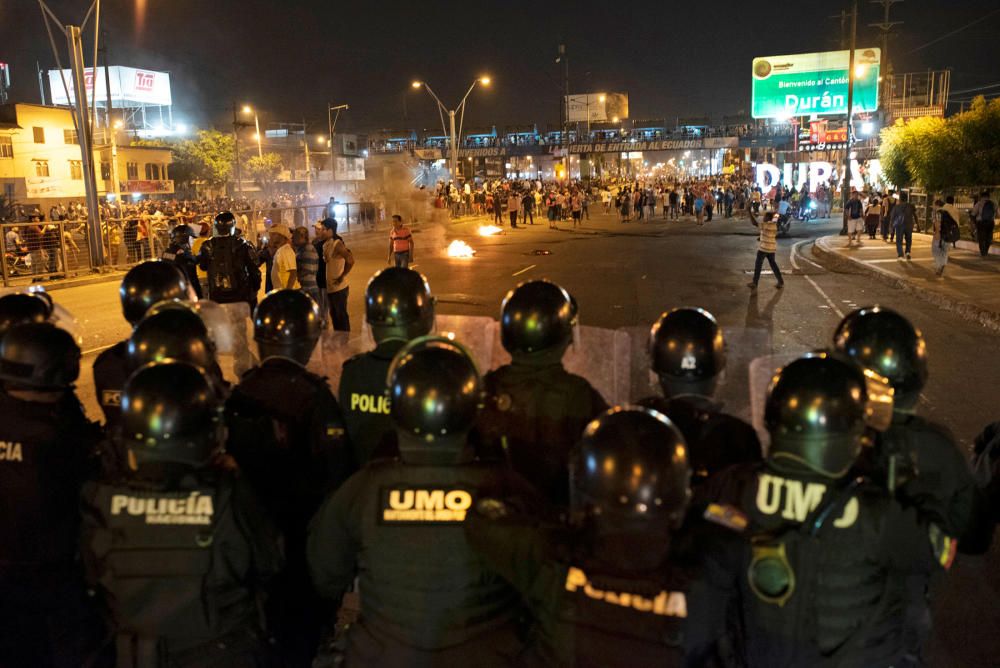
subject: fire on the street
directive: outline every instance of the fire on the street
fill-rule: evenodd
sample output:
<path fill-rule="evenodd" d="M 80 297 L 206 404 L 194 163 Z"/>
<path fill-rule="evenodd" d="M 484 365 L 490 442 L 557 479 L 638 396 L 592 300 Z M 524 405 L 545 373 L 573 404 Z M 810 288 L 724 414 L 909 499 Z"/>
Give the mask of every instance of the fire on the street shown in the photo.
<path fill-rule="evenodd" d="M 502 228 L 498 226 L 492 225 L 483 225 L 478 228 L 478 234 L 481 236 L 491 236 L 496 235 L 502 233 Z"/>
<path fill-rule="evenodd" d="M 464 258 L 470 258 L 475 255 L 476 251 L 464 241 L 456 239 L 450 243 L 447 249 L 447 254 L 449 257 Z"/>

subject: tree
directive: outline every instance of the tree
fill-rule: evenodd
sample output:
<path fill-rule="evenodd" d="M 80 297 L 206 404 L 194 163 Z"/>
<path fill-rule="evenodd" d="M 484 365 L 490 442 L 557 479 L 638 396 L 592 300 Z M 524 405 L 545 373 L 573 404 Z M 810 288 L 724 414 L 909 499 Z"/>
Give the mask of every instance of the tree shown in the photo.
<path fill-rule="evenodd" d="M 283 169 L 283 165 L 280 155 L 273 152 L 265 153 L 261 156 L 253 156 L 246 163 L 246 168 L 247 172 L 264 192 L 270 193 L 275 182 Z"/>
<path fill-rule="evenodd" d="M 1000 182 L 1000 100 L 996 99 L 988 103 L 980 96 L 974 101 L 970 110 L 946 119 L 933 117 L 916 118 L 905 123 L 900 119 L 891 127 L 884 128 L 881 134 L 880 158 L 883 171 L 889 181 L 898 187 L 922 186 L 929 191 L 940 191 L 962 186 L 994 185 Z"/>
<path fill-rule="evenodd" d="M 232 135 L 215 130 L 200 130 L 197 135 L 197 139 L 189 142 L 181 142 L 188 145 L 184 148 L 190 152 L 190 157 L 197 169 L 199 178 L 212 187 L 221 187 L 228 181 L 233 170 L 234 150 L 234 140 Z"/>
<path fill-rule="evenodd" d="M 233 170 L 233 139 L 231 135 L 214 130 L 201 130 L 193 140 L 167 141 L 161 139 L 135 140 L 131 145 L 140 146 L 168 146 L 172 152 L 172 162 L 170 166 L 170 176 L 178 185 L 189 186 L 200 182 L 215 188 L 223 186 L 228 180 Z"/>

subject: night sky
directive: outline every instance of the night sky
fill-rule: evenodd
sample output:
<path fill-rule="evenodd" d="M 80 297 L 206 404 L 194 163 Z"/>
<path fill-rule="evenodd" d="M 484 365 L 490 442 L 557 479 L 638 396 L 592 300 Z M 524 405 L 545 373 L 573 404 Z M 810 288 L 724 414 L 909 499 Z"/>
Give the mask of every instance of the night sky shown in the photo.
<path fill-rule="evenodd" d="M 447 105 L 455 104 L 476 75 L 491 74 L 494 86 L 471 95 L 465 127 L 557 121 L 562 70 L 554 61 L 559 42 L 568 44 L 572 92 L 628 92 L 632 119 L 734 114 L 748 108 L 752 57 L 839 48 L 840 28 L 838 2 L 711 0 L 699 2 L 569 2 L 468 0 L 464 2 L 413 2 L 273 0 L 104 0 L 102 23 L 110 33 L 111 64 L 171 71 L 175 120 L 201 126 L 225 123 L 231 99 L 258 107 L 262 123 L 308 121 L 312 132 L 326 129 L 326 102 L 351 104 L 337 129 L 440 128 L 432 99 L 409 86 L 414 77 L 427 80 Z M 908 0 L 893 6 L 891 18 L 905 22 L 889 43 L 896 72 L 952 67 L 954 91 L 1000 82 L 1000 5 L 994 0 Z M 0 0 L 0 60 L 12 63 L 13 99 L 39 102 L 35 62 L 55 67 L 38 5 L 30 0 Z M 857 46 L 879 46 L 876 30 L 867 26 L 880 18 L 882 8 L 861 0 Z M 64 22 L 79 23 L 89 1 L 51 0 L 50 7 Z M 925 44 L 985 15 L 984 21 L 929 47 Z"/>

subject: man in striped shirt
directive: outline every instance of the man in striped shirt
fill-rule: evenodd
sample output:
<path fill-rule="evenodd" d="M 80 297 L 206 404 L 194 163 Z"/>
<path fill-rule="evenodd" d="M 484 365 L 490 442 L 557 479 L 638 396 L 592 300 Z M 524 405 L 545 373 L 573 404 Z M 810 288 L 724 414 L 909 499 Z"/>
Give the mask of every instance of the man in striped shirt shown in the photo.
<path fill-rule="evenodd" d="M 321 305 L 317 275 L 319 258 L 315 248 L 309 241 L 309 235 L 307 227 L 297 227 L 293 232 L 292 244 L 296 253 L 297 275 L 301 290 L 310 296 L 316 302 Z"/>
<path fill-rule="evenodd" d="M 783 288 L 784 282 L 775 259 L 776 247 L 777 225 L 774 212 L 767 212 L 759 224 L 751 208 L 749 213 L 752 224 L 759 228 L 759 242 L 754 271 L 753 280 L 746 285 L 752 289 L 756 289 L 761 272 L 763 261 L 767 260 L 777 281 L 777 288 Z"/>

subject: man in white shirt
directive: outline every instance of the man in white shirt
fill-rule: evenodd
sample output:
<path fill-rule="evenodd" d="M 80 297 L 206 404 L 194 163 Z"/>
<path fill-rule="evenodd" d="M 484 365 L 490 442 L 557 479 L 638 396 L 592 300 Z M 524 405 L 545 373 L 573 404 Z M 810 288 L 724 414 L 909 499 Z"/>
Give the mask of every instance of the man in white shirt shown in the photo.
<path fill-rule="evenodd" d="M 268 242 L 274 252 L 271 273 L 271 278 L 274 289 L 299 289 L 297 274 L 296 254 L 290 243 L 292 234 L 285 223 L 279 223 L 271 226 L 268 232 Z"/>

